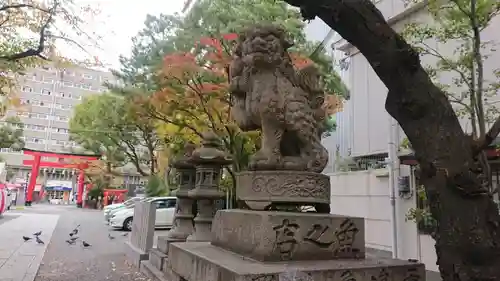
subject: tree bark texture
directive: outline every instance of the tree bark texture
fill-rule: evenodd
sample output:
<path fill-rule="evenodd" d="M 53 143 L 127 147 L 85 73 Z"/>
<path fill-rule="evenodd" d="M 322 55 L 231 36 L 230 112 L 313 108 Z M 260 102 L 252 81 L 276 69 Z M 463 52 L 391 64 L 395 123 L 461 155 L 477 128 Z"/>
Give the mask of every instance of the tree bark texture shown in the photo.
<path fill-rule="evenodd" d="M 451 105 L 442 91 L 433 84 L 421 65 L 418 54 L 389 26 L 380 11 L 368 0 L 285 0 L 290 4 L 300 8 L 305 18 L 310 20 L 316 15 L 358 49 L 365 57 L 388 89 L 388 94 L 385 106 L 388 112 L 398 121 L 411 143 L 421 168 L 421 182 L 425 187 L 433 216 L 438 222 L 435 238 L 438 263 L 442 278 L 446 281 L 484 280 L 500 280 L 500 249 L 499 212 L 489 193 L 483 187 L 480 170 L 477 165 L 474 142 L 471 137 L 465 134 Z"/>

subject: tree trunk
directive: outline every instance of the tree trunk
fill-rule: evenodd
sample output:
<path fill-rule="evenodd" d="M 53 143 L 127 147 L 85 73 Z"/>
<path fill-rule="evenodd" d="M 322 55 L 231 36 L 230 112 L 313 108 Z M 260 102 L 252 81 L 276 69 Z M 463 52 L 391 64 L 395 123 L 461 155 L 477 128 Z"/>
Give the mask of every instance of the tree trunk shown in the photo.
<path fill-rule="evenodd" d="M 307 18 L 318 16 L 327 24 L 357 48 L 365 57 L 388 89 L 386 109 L 400 124 L 412 145 L 421 168 L 421 182 L 425 187 L 433 216 L 438 222 L 435 239 L 438 263 L 442 278 L 446 281 L 457 280 L 500 280 L 500 235 L 499 226 L 500 218 L 497 207 L 489 194 L 485 192 L 478 174 L 473 149 L 472 138 L 464 134 L 454 111 L 444 93 L 433 84 L 421 65 L 418 54 L 388 25 L 383 16 L 369 0 L 285 0 L 290 4 L 300 7 L 303 15 Z"/>

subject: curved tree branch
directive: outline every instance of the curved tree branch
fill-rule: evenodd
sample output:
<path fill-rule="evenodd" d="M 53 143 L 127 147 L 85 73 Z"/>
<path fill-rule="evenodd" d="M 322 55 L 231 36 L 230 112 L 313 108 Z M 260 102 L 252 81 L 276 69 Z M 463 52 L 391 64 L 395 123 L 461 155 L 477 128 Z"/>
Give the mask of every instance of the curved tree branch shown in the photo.
<path fill-rule="evenodd" d="M 11 61 L 16 61 L 24 58 L 33 57 L 38 57 L 45 60 L 49 59 L 42 55 L 45 49 L 45 45 L 48 34 L 49 25 L 53 22 L 53 18 L 59 4 L 57 1 L 52 8 L 48 10 L 45 10 L 38 8 L 40 10 L 48 13 L 49 14 L 45 23 L 41 26 L 39 34 L 39 40 L 37 48 L 30 48 L 24 51 L 17 53 L 4 56 L 0 56 L 0 59 Z M 3 9 L 13 8 L 15 6 L 20 6 L 17 8 L 26 7 L 30 7 L 35 8 L 35 6 L 27 4 L 20 4 L 16 5 L 6 6 L 0 8 L 0 12 Z"/>

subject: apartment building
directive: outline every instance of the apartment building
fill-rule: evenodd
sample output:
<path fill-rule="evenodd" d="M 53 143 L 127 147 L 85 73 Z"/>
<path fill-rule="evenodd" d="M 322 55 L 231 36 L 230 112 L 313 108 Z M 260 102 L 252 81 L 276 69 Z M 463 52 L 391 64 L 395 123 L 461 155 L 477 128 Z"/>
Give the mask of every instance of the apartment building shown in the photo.
<path fill-rule="evenodd" d="M 18 116 L 21 120 L 24 132 L 25 147 L 30 149 L 54 152 L 69 152 L 79 149 L 78 145 L 69 139 L 69 121 L 73 114 L 74 107 L 82 101 L 85 96 L 100 94 L 105 91 L 104 82 L 113 82 L 114 78 L 111 73 L 80 67 L 57 67 L 53 65 L 46 65 L 27 72 L 20 80 L 19 97 L 23 106 L 19 109 L 7 111 L 7 116 Z M 9 149 L 2 149 L 0 155 L 14 173 L 13 181 L 22 182 L 27 180 L 30 168 L 22 165 L 23 160 L 31 159 L 20 152 Z M 47 180 L 62 180 L 75 182 L 75 171 L 60 169 L 42 168 L 41 175 L 45 175 Z M 143 179 L 135 171 L 132 167 L 125 167 L 121 181 L 126 185 L 134 185 L 143 183 Z M 59 159 L 43 159 L 47 161 L 56 161 Z"/>
<path fill-rule="evenodd" d="M 397 155 L 402 152 L 399 145 L 405 136 L 397 122 L 386 112 L 384 104 L 388 90 L 373 70 L 366 59 L 357 49 L 338 36 L 334 41 L 335 56 L 343 61 L 341 75 L 350 90 L 350 98 L 344 105 L 344 111 L 337 114 L 337 131 L 323 142 L 330 152 L 330 163 L 323 173 L 330 175 L 332 187 L 331 210 L 335 214 L 365 217 L 366 238 L 367 250 L 373 254 L 404 259 L 417 259 L 425 263 L 428 274 L 426 280 L 440 280 L 437 266 L 434 242 L 425 226 L 406 219 L 409 210 L 421 204 L 416 195 L 417 182 L 412 167 L 400 163 Z M 413 22 L 424 23 L 433 23 L 424 5 L 407 6 L 404 0 L 377 0 L 376 5 L 396 31 L 401 31 L 407 23 Z M 488 28 L 482 31 L 482 40 L 500 43 L 500 34 L 498 30 L 500 23 L 500 17 L 496 16 Z M 494 69 L 500 68 L 500 52 L 495 52 L 485 63 L 485 80 L 494 81 L 492 75 Z M 444 44 L 431 39 L 427 44 L 437 49 L 445 56 L 452 55 L 457 43 L 453 42 Z M 421 57 L 423 65 L 431 65 L 436 61 L 431 57 Z M 460 121 L 465 131 L 470 131 L 470 124 L 465 119 Z M 453 77 L 443 76 L 441 82 L 451 84 Z M 322 28 L 315 28 L 324 33 L 315 37 L 325 36 L 329 32 Z M 325 25 L 317 18 L 315 25 Z M 489 102 L 496 101 L 499 97 L 491 97 Z"/>

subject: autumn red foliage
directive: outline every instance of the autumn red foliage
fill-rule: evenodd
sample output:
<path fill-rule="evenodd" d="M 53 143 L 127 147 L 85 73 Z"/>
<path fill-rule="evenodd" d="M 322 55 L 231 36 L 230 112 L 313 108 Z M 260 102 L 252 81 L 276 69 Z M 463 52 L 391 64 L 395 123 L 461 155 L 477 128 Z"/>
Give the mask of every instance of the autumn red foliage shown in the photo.
<path fill-rule="evenodd" d="M 227 131 L 229 127 L 233 126 L 229 113 L 230 104 L 227 79 L 227 67 L 231 59 L 231 50 L 234 43 L 238 38 L 237 34 L 223 34 L 220 38 L 201 38 L 195 45 L 195 51 L 173 53 L 164 57 L 161 73 L 167 85 L 147 100 L 139 101 L 143 103 L 148 103 L 148 114 L 154 118 L 182 127 L 186 127 L 198 134 L 202 131 L 208 129 L 216 131 Z M 294 65 L 298 70 L 313 63 L 310 59 L 293 52 L 291 56 Z M 329 111 L 337 106 L 337 98 L 328 96 L 324 107 Z"/>

